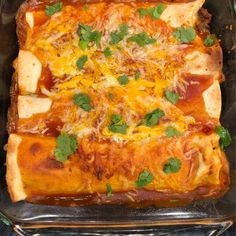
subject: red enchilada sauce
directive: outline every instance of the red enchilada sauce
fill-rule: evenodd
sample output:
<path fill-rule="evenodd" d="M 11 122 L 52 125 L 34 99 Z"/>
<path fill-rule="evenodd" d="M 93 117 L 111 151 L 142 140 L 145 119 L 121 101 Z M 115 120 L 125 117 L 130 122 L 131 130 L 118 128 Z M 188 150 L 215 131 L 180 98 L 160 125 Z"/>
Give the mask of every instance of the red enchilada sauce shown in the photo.
<path fill-rule="evenodd" d="M 179 95 L 180 93 L 180 98 L 177 104 L 176 104 L 178 108 L 179 108 L 183 111 L 185 115 L 190 115 L 194 117 L 195 119 L 199 121 L 204 120 L 208 120 L 209 116 L 205 109 L 205 103 L 203 97 L 203 92 L 209 88 L 212 85 L 213 81 L 213 77 L 210 75 L 202 75 L 184 74 L 184 80 L 188 83 L 184 92 L 179 89 L 178 90 Z"/>

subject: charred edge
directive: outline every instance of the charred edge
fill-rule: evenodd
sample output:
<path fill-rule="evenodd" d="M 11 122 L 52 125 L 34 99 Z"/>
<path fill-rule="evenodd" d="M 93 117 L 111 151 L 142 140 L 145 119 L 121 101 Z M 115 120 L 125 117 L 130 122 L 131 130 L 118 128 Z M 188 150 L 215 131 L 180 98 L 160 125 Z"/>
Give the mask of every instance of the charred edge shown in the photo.
<path fill-rule="evenodd" d="M 8 134 L 15 133 L 17 128 L 18 113 L 17 106 L 17 101 L 19 89 L 18 86 L 17 77 L 15 74 L 12 79 L 12 83 L 10 89 L 10 107 L 9 107 L 7 116 L 8 116 L 7 128 Z"/>
<path fill-rule="evenodd" d="M 198 19 L 196 24 L 196 28 L 198 33 L 205 33 L 209 34 L 210 33 L 209 30 L 209 25 L 211 21 L 212 17 L 213 16 L 209 13 L 207 9 L 203 8 L 201 8 L 198 13 Z"/>

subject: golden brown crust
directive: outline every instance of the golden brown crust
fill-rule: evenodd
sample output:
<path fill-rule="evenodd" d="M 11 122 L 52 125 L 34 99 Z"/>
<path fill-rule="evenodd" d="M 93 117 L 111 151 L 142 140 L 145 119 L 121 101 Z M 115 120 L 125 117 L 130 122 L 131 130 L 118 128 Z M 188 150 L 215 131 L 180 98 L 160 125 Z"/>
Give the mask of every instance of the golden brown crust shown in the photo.
<path fill-rule="evenodd" d="M 87 140 L 80 144 L 76 153 L 67 161 L 63 164 L 57 161 L 53 155 L 53 151 L 55 147 L 55 138 L 51 138 L 20 135 L 11 135 L 9 142 L 8 153 L 8 173 L 7 177 L 9 189 L 14 201 L 21 200 L 26 197 L 28 201 L 43 201 L 51 198 L 55 200 L 60 197 L 77 198 L 81 195 L 81 201 L 76 200 L 74 204 L 84 204 L 85 199 L 90 199 L 89 204 L 94 203 L 95 199 L 99 203 L 138 203 L 142 201 L 160 205 L 162 200 L 167 201 L 171 199 L 179 200 L 183 201 L 187 199 L 191 201 L 199 198 L 216 197 L 225 192 L 228 188 L 229 183 L 228 174 L 228 165 L 224 154 L 220 149 L 218 145 L 218 139 L 215 134 L 207 135 L 199 134 L 179 139 L 167 140 L 163 140 L 158 143 L 151 141 L 146 145 L 138 144 L 118 144 L 114 142 L 100 142 L 97 140 Z M 182 161 L 181 171 L 175 174 L 167 174 L 163 172 L 163 165 L 170 156 L 178 156 Z M 136 180 L 143 167 L 152 171 L 155 178 L 153 182 L 142 190 L 136 187 Z M 113 186 L 113 198 L 106 197 L 106 184 L 109 183 Z M 18 171 L 18 167 L 23 174 L 15 176 Z M 18 159 L 18 165 L 14 164 L 17 155 Z M 22 188 L 21 179 L 26 187 Z M 163 148 L 167 146 L 169 151 Z M 109 147 L 109 152 L 105 151 Z M 118 157 L 120 161 L 116 162 Z"/>
<path fill-rule="evenodd" d="M 9 108 L 8 111 L 8 121 L 7 126 L 8 134 L 15 133 L 17 128 L 18 113 L 17 106 L 18 88 L 18 84 L 16 75 L 13 75 L 10 90 L 11 103 Z"/>
<path fill-rule="evenodd" d="M 25 199 L 27 195 L 26 194 L 23 187 L 22 176 L 21 171 L 18 165 L 18 148 L 22 140 L 20 136 L 13 134 L 11 134 L 8 141 L 7 148 L 7 171 L 6 178 L 8 186 L 8 190 L 10 194 L 12 201 L 15 202 L 20 201 Z"/>

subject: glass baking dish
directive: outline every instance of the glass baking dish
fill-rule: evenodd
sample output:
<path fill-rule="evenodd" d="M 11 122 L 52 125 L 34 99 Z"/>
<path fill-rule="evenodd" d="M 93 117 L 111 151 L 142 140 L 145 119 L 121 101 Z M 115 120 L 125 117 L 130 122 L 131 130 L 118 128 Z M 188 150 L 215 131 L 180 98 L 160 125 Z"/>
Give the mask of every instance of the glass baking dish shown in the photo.
<path fill-rule="evenodd" d="M 226 79 L 222 86 L 223 103 L 222 120 L 223 125 L 229 129 L 233 139 L 233 143 L 226 151 L 231 167 L 231 187 L 227 194 L 218 200 L 199 201 L 185 207 L 171 208 L 159 208 L 155 207 L 135 208 L 115 205 L 105 206 L 63 207 L 57 206 L 35 205 L 24 202 L 13 204 L 10 199 L 6 189 L 5 176 L 5 155 L 4 146 L 7 141 L 7 133 L 6 128 L 7 116 L 7 112 L 9 104 L 9 89 L 13 72 L 12 65 L 12 61 L 16 57 L 18 48 L 15 30 L 15 13 L 23 0 L 0 0 L 0 102 L 1 106 L 0 111 L 0 152 L 1 156 L 0 161 L 0 218 L 6 223 L 13 226 L 16 232 L 22 235 L 44 235 L 47 231 L 47 235 L 69 235 L 92 235 L 117 234 L 122 235 L 133 234 L 137 235 L 141 234 L 156 235 L 173 235 L 178 232 L 188 235 L 188 231 L 193 235 L 219 235 L 232 224 L 235 216 L 236 204 L 236 124 L 236 22 L 236 2 L 232 0 L 223 0 L 219 1 L 211 0 L 206 0 L 205 6 L 213 16 L 210 30 L 220 38 L 224 53 L 224 71 Z"/>

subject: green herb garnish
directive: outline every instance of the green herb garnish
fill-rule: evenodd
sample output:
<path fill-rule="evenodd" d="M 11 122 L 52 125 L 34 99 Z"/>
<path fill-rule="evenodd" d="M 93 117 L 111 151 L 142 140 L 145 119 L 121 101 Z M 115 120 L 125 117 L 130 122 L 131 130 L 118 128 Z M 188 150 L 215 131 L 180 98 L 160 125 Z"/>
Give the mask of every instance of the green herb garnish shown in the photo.
<path fill-rule="evenodd" d="M 142 122 L 140 123 L 142 124 L 149 127 L 155 127 L 153 126 L 157 125 L 158 121 L 166 114 L 160 109 L 156 109 L 150 113 L 146 114 Z"/>
<path fill-rule="evenodd" d="M 114 113 L 111 117 L 112 122 L 115 124 L 119 123 L 122 119 L 122 116 L 115 114 Z"/>
<path fill-rule="evenodd" d="M 88 9 L 89 11 L 89 6 L 87 4 L 83 6 L 83 10 L 87 11 Z"/>
<path fill-rule="evenodd" d="M 217 128 L 216 126 L 216 133 L 219 135 L 220 139 L 220 144 L 222 149 L 224 149 L 224 148 L 229 146 L 231 144 L 232 140 L 231 136 L 228 130 L 229 129 L 227 129 L 222 126 L 218 126 Z"/>
<path fill-rule="evenodd" d="M 109 126 L 109 130 L 114 133 L 117 133 L 126 134 L 128 126 L 125 124 L 112 124 Z"/>
<path fill-rule="evenodd" d="M 175 105 L 178 101 L 179 99 L 179 94 L 175 92 L 169 91 L 171 90 L 166 90 L 165 92 L 165 96 L 168 101 Z"/>
<path fill-rule="evenodd" d="M 87 94 L 81 93 L 77 94 L 76 93 L 73 97 L 73 100 L 74 104 L 78 106 L 82 109 L 88 112 L 91 110 L 91 101 L 90 97 Z"/>
<path fill-rule="evenodd" d="M 56 3 L 52 5 L 47 5 L 45 9 L 45 13 L 47 16 L 51 16 L 58 12 L 60 12 L 62 10 L 63 4 L 62 2 L 57 2 L 59 3 Z"/>
<path fill-rule="evenodd" d="M 106 186 L 107 192 L 107 196 L 110 197 L 112 196 L 112 188 L 111 184 L 107 183 Z"/>
<path fill-rule="evenodd" d="M 138 45 L 142 47 L 146 45 L 152 44 L 156 42 L 156 39 L 154 39 L 150 37 L 145 33 L 147 32 L 145 32 L 141 33 L 135 34 L 127 39 L 128 42 L 134 42 L 138 44 Z"/>
<path fill-rule="evenodd" d="M 122 117 L 120 115 L 114 114 L 111 117 L 111 119 L 112 123 L 110 124 L 108 128 L 111 132 L 116 133 L 126 134 L 126 133 L 128 126 L 127 124 L 122 121 Z"/>
<path fill-rule="evenodd" d="M 174 157 L 171 157 L 165 165 L 164 164 L 163 171 L 167 174 L 176 173 L 180 170 L 181 166 L 181 162 L 178 158 Z"/>
<path fill-rule="evenodd" d="M 111 32 L 110 37 L 111 35 L 111 39 L 110 43 L 112 44 L 116 44 L 123 40 L 126 35 L 128 35 L 128 25 L 126 24 L 121 24 L 119 28 L 119 32 L 118 30 Z"/>
<path fill-rule="evenodd" d="M 113 95 L 110 91 L 108 94 L 108 98 L 112 100 L 114 96 Z"/>
<path fill-rule="evenodd" d="M 138 11 L 141 17 L 148 15 L 149 15 L 154 19 L 159 19 L 161 15 L 165 9 L 166 7 L 165 5 L 161 3 L 162 4 L 159 4 L 156 6 L 152 8 L 145 9 L 143 8 L 139 8 Z"/>
<path fill-rule="evenodd" d="M 108 47 L 106 47 L 104 51 L 103 50 L 103 54 L 106 56 L 104 57 L 110 57 L 112 54 L 111 49 Z"/>
<path fill-rule="evenodd" d="M 175 127 L 169 126 L 168 126 L 165 131 L 167 137 L 177 137 L 181 135 L 180 131 L 178 131 Z"/>
<path fill-rule="evenodd" d="M 129 78 L 125 75 L 121 75 L 123 76 L 120 76 L 117 78 L 119 83 L 122 85 L 125 85 L 129 83 Z"/>
<path fill-rule="evenodd" d="M 68 133 L 64 133 L 60 135 L 59 135 L 56 140 L 56 150 L 55 148 L 54 154 L 56 158 L 57 161 L 63 162 L 67 160 L 69 156 L 73 154 L 77 148 L 77 143 L 76 136 L 67 134 Z"/>
<path fill-rule="evenodd" d="M 211 34 L 207 36 L 204 41 L 204 45 L 208 47 L 212 46 L 217 43 L 217 39 L 215 35 L 213 34 Z"/>
<path fill-rule="evenodd" d="M 84 66 L 85 63 L 87 62 L 88 58 L 86 55 L 81 56 L 78 60 L 77 59 L 76 65 L 78 69 L 82 70 Z"/>
<path fill-rule="evenodd" d="M 145 171 L 141 172 L 136 183 L 138 187 L 143 187 L 149 184 L 153 181 L 154 177 L 154 175 L 150 172 L 147 170 L 143 170 Z"/>
<path fill-rule="evenodd" d="M 176 39 L 182 43 L 189 43 L 193 41 L 196 37 L 196 32 L 194 28 L 190 26 L 185 26 L 187 27 L 179 27 L 174 30 L 173 35 Z"/>
<path fill-rule="evenodd" d="M 78 34 L 80 38 L 79 44 L 81 49 L 84 50 L 88 48 L 89 43 L 94 42 L 95 42 L 97 46 L 99 46 L 101 41 L 102 33 L 98 31 L 92 31 L 92 28 L 90 26 L 83 24 L 79 24 Z"/>
<path fill-rule="evenodd" d="M 141 72 L 140 71 L 136 71 L 135 76 L 135 80 L 138 80 L 140 78 L 141 74 Z"/>

